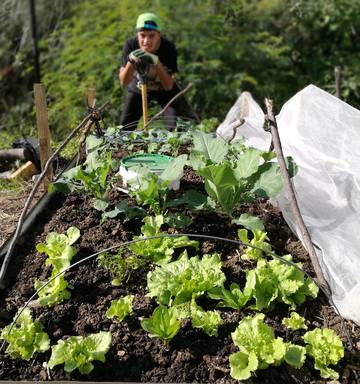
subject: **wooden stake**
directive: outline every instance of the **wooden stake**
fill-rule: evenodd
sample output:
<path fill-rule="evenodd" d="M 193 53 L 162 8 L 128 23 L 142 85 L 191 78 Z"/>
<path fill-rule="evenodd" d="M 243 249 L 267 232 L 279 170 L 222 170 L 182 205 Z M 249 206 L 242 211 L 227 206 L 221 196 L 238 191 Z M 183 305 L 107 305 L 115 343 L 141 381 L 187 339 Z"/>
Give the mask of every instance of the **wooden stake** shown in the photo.
<path fill-rule="evenodd" d="M 334 69 L 335 77 L 335 92 L 336 97 L 341 98 L 341 80 L 342 82 L 341 73 L 341 67 L 337 65 Z"/>
<path fill-rule="evenodd" d="M 143 84 L 141 84 L 142 103 L 143 114 L 143 118 L 144 130 L 147 131 L 148 119 L 148 111 L 147 92 L 147 86 L 144 82 Z"/>
<path fill-rule="evenodd" d="M 34 85 L 35 104 L 38 136 L 40 154 L 41 168 L 43 170 L 45 165 L 51 154 L 50 137 L 50 133 L 48 121 L 47 105 L 46 104 L 45 89 L 44 84 L 38 83 Z M 49 169 L 44 179 L 44 189 L 46 189 L 53 178 L 53 172 L 51 164 Z"/>
<path fill-rule="evenodd" d="M 310 235 L 301 215 L 295 194 L 293 186 L 290 180 L 286 165 L 278 132 L 277 123 L 273 111 L 273 102 L 269 99 L 265 99 L 265 103 L 267 110 L 268 120 L 272 135 L 272 139 L 277 156 L 278 161 L 284 184 L 284 189 L 297 225 L 300 230 L 301 235 L 305 245 L 305 247 L 308 252 L 317 277 L 318 283 L 326 293 L 330 295 L 330 288 L 325 279 L 318 260 Z"/>
<path fill-rule="evenodd" d="M 87 99 L 87 103 L 88 107 L 94 108 L 95 107 L 96 97 L 96 92 L 94 87 L 90 86 L 88 89 Z"/>

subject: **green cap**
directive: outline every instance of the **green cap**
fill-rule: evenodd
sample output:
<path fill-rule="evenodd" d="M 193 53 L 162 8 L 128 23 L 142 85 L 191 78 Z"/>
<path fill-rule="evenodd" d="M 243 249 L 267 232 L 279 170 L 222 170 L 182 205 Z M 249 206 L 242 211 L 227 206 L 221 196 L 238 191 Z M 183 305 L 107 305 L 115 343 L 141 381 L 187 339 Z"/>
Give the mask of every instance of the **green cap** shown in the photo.
<path fill-rule="evenodd" d="M 137 20 L 136 27 L 137 31 L 142 30 L 152 30 L 161 31 L 162 27 L 160 18 L 155 14 L 153 13 L 144 13 L 140 15 L 139 16 Z"/>

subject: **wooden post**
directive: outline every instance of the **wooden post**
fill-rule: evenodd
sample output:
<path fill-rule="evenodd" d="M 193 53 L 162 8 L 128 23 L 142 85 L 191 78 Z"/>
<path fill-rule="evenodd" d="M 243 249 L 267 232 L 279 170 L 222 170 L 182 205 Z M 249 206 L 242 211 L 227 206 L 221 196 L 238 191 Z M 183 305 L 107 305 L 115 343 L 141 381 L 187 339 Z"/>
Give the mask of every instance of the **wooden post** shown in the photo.
<path fill-rule="evenodd" d="M 88 89 L 87 99 L 87 103 L 88 107 L 94 108 L 95 107 L 96 97 L 95 99 L 96 93 L 95 88 L 91 86 Z"/>
<path fill-rule="evenodd" d="M 46 106 L 45 88 L 43 84 L 39 83 L 34 84 L 35 105 L 36 113 L 37 127 L 40 153 L 41 169 L 43 170 L 45 165 L 51 154 L 50 137 L 50 133 L 48 121 L 47 104 Z M 46 190 L 53 177 L 53 172 L 51 164 L 49 169 L 44 179 L 44 187 Z"/>

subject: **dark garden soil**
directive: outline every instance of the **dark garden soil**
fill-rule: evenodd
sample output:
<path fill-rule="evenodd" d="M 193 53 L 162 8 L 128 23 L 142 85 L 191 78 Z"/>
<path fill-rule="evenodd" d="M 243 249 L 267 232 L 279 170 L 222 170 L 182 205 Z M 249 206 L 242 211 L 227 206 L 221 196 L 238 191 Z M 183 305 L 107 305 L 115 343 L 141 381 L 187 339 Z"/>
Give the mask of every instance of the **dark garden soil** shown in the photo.
<path fill-rule="evenodd" d="M 112 344 L 105 363 L 94 362 L 95 368 L 88 376 L 82 376 L 76 370 L 71 376 L 65 373 L 62 366 L 57 366 L 48 374 L 42 363 L 50 358 L 50 351 L 37 355 L 28 362 L 1 355 L 0 376 L 2 380 L 68 380 L 101 381 L 215 383 L 237 383 L 229 374 L 229 355 L 237 350 L 233 343 L 230 335 L 244 316 L 255 314 L 252 310 L 237 311 L 229 309 L 219 309 L 224 323 L 220 328 L 218 338 L 208 336 L 201 330 L 192 328 L 190 321 L 184 321 L 180 332 L 166 345 L 156 338 L 150 338 L 140 325 L 140 319 L 150 317 L 156 305 L 154 300 L 146 297 L 146 274 L 154 267 L 148 264 L 141 270 L 134 271 L 123 286 L 115 287 L 110 284 L 111 278 L 109 271 L 99 267 L 95 257 L 66 273 L 66 278 L 73 287 L 71 298 L 52 308 L 33 308 L 33 317 L 42 322 L 53 343 L 73 335 L 86 335 L 101 331 L 112 331 Z M 22 239 L 22 243 L 17 246 L 8 276 L 9 282 L 7 290 L 0 293 L 1 310 L 9 315 L 0 319 L 1 325 L 8 324 L 17 311 L 34 292 L 34 280 L 49 277 L 50 271 L 44 264 L 45 255 L 37 253 L 35 244 L 45 241 L 46 234 L 52 231 L 64 233 L 69 226 L 76 226 L 81 230 L 81 236 L 76 245 L 79 251 L 73 260 L 77 261 L 97 251 L 131 239 L 140 233 L 141 219 L 132 219 L 124 224 L 122 216 L 100 224 L 100 215 L 85 196 L 74 193 L 66 197 L 57 196 L 43 213 L 36 226 Z M 326 326 L 334 329 L 343 341 L 345 348 L 345 356 L 336 368 L 340 375 L 339 383 L 360 383 L 360 365 L 359 352 L 360 329 L 350 321 L 342 321 L 329 304 L 324 295 L 320 294 L 316 300 L 309 300 L 298 308 L 297 312 L 306 318 L 309 329 Z M 242 207 L 238 213 L 247 212 L 258 215 L 263 221 L 275 252 L 280 255 L 291 253 L 296 262 L 302 262 L 306 271 L 313 275 L 313 270 L 307 254 L 299 242 L 291 233 L 278 210 L 265 200 L 259 199 L 253 204 Z M 260 371 L 246 383 L 325 383 L 313 366 L 313 362 L 309 358 L 299 371 L 286 364 Z M 218 252 L 224 263 L 223 270 L 228 280 L 244 284 L 245 269 L 253 267 L 252 263 L 241 260 L 239 256 L 240 249 L 234 244 L 209 240 L 201 240 L 201 251 L 205 253 Z M 237 226 L 230 226 L 226 217 L 216 213 L 195 214 L 189 211 L 188 215 L 195 221 L 185 232 L 237 239 Z M 303 331 L 287 331 L 280 321 L 290 313 L 287 306 L 278 304 L 273 311 L 266 313 L 266 322 L 273 327 L 276 336 L 301 344 Z M 131 293 L 135 296 L 133 312 L 119 324 L 107 319 L 105 313 L 112 300 Z M 187 169 L 181 183 L 182 190 L 192 188 L 202 189 L 201 180 Z M 114 190 L 112 197 L 114 201 L 130 198 Z M 168 228 L 168 232 L 177 232 L 172 228 Z"/>

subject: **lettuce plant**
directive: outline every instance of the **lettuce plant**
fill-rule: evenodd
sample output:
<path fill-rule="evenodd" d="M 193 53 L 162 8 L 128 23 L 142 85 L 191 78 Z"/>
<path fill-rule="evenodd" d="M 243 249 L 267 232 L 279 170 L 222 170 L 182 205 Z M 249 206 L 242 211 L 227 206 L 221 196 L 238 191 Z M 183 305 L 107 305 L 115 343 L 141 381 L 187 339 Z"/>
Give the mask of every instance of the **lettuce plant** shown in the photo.
<path fill-rule="evenodd" d="M 218 336 L 218 326 L 223 324 L 223 321 L 218 311 L 204 311 L 201 307 L 196 304 L 195 300 L 193 300 L 191 306 L 191 316 L 192 326 L 195 328 L 199 328 L 203 329 L 206 334 L 210 336 Z"/>
<path fill-rule="evenodd" d="M 33 356 L 35 352 L 46 352 L 50 347 L 50 340 L 47 333 L 43 332 L 43 325 L 39 322 L 33 321 L 30 309 L 26 307 L 20 315 L 10 332 L 11 324 L 3 328 L 0 335 L 0 339 L 7 341 L 8 345 L 5 353 L 9 355 L 13 358 L 20 358 L 28 361 Z"/>
<path fill-rule="evenodd" d="M 244 307 L 250 298 L 246 293 L 241 291 L 240 286 L 236 283 L 231 283 L 229 291 L 223 287 L 217 287 L 210 289 L 207 293 L 210 298 L 216 300 L 220 300 L 216 307 L 226 307 L 235 309 L 239 309 Z"/>
<path fill-rule="evenodd" d="M 62 302 L 63 301 L 68 299 L 71 297 L 71 293 L 68 288 L 72 289 L 72 287 L 65 279 L 63 275 L 60 275 L 53 280 L 38 293 L 38 301 L 41 306 L 46 306 L 51 307 Z M 41 288 L 45 282 L 43 281 L 36 280 L 34 286 L 35 289 L 37 290 Z M 54 271 L 51 276 L 51 277 L 55 276 Z"/>
<path fill-rule="evenodd" d="M 258 369 L 265 369 L 270 365 L 279 365 L 284 359 L 290 364 L 297 368 L 301 367 L 305 359 L 305 348 L 284 342 L 280 337 L 275 338 L 272 329 L 264 321 L 264 314 L 258 314 L 253 317 L 249 316 L 240 321 L 239 325 L 231 335 L 234 343 L 241 351 L 231 355 L 229 360 L 230 362 L 231 376 L 238 380 L 245 380 L 250 378 L 251 374 Z"/>
<path fill-rule="evenodd" d="M 167 308 L 166 306 L 160 305 L 154 311 L 150 319 L 146 318 L 141 321 L 141 325 L 144 330 L 149 333 L 149 337 L 156 337 L 160 338 L 163 342 L 167 343 L 179 332 L 180 328 L 180 322 L 177 318 L 175 308 Z"/>
<path fill-rule="evenodd" d="M 71 246 L 76 242 L 80 236 L 80 232 L 78 228 L 74 227 L 67 228 L 66 234 L 59 234 L 55 232 L 51 232 L 47 235 L 45 243 L 40 243 L 36 245 L 37 251 L 41 253 L 46 253 L 48 257 L 45 261 L 45 265 L 52 265 L 55 270 L 59 272 L 67 268 L 70 264 L 73 257 L 77 252 L 76 248 Z"/>
<path fill-rule="evenodd" d="M 135 295 L 128 295 L 126 296 L 121 298 L 117 300 L 113 300 L 110 307 L 109 308 L 106 313 L 106 317 L 110 319 L 115 317 L 118 322 L 121 322 L 126 316 L 132 312 L 132 307 L 134 296 Z"/>
<path fill-rule="evenodd" d="M 202 295 L 207 291 L 218 286 L 222 286 L 226 278 L 221 269 L 222 264 L 219 255 L 215 253 L 211 255 L 206 254 L 200 259 L 196 256 L 189 259 L 185 251 L 178 260 L 156 268 L 155 270 L 148 273 L 147 278 L 148 297 L 155 297 L 158 304 L 171 305 L 178 305 L 192 300 Z"/>
<path fill-rule="evenodd" d="M 86 337 L 78 336 L 72 336 L 65 340 L 59 340 L 55 346 L 52 346 L 52 353 L 48 365 L 50 369 L 57 365 L 64 364 L 64 368 L 65 372 L 71 373 L 77 368 L 81 374 L 89 374 L 94 368 L 92 361 L 97 360 L 103 362 L 105 361 L 105 356 L 110 347 L 112 338 L 110 332 L 102 332 L 102 331 L 96 334 L 92 334 Z"/>
<path fill-rule="evenodd" d="M 307 329 L 307 327 L 305 323 L 305 319 L 297 313 L 292 311 L 289 318 L 283 318 L 282 323 L 284 325 L 288 328 L 294 330 L 303 329 Z"/>
<path fill-rule="evenodd" d="M 198 249 L 199 241 L 191 240 L 186 236 L 181 236 L 179 237 L 164 237 L 142 241 L 130 245 L 130 250 L 137 255 L 150 260 L 159 265 L 164 265 L 170 261 L 174 253 L 176 248 L 181 248 L 189 246 Z M 141 228 L 142 236 L 135 236 L 134 239 L 140 239 L 144 237 L 154 236 L 166 233 L 159 230 L 164 223 L 164 218 L 161 214 L 154 217 L 148 216 L 143 219 L 144 224 Z"/>
<path fill-rule="evenodd" d="M 336 365 L 344 355 L 344 350 L 343 345 L 340 339 L 333 330 L 327 328 L 321 329 L 317 329 L 307 332 L 303 337 L 306 344 L 306 353 L 314 359 L 316 369 L 320 370 L 320 374 L 322 378 L 336 380 L 339 378 L 339 374 L 333 369 L 328 366 L 331 365 Z"/>
<path fill-rule="evenodd" d="M 318 287 L 310 278 L 306 278 L 302 271 L 295 267 L 276 259 L 269 261 L 262 259 L 258 260 L 256 269 L 250 270 L 246 272 L 247 277 L 244 291 L 247 295 L 251 295 L 255 300 L 256 304 L 250 307 L 260 311 L 264 309 L 272 309 L 275 301 L 279 301 L 289 305 L 293 310 L 298 305 L 304 302 L 307 296 L 315 298 L 318 293 Z M 283 257 L 287 262 L 292 260 L 291 254 Z M 296 264 L 301 267 L 300 263 Z"/>
<path fill-rule="evenodd" d="M 69 227 L 65 235 L 54 232 L 49 233 L 46 238 L 46 243 L 41 243 L 37 244 L 36 249 L 40 252 L 47 253 L 48 257 L 45 261 L 45 265 L 52 265 L 53 269 L 50 277 L 52 278 L 70 266 L 72 258 L 77 252 L 76 248 L 71 245 L 77 241 L 80 236 L 80 232 L 78 228 L 74 227 Z M 70 298 L 71 294 L 67 288 L 72 288 L 62 274 L 53 280 L 39 292 L 38 302 L 43 306 L 52 306 Z M 36 290 L 40 289 L 46 282 L 36 280 L 34 286 Z"/>
<path fill-rule="evenodd" d="M 257 260 L 263 257 L 268 253 L 272 251 L 271 246 L 267 241 L 269 240 L 267 233 L 261 230 L 252 229 L 253 237 L 250 241 L 248 235 L 248 229 L 238 229 L 238 236 L 241 241 L 246 244 L 252 245 L 257 248 L 250 247 L 246 247 L 242 256 L 241 254 L 241 258 L 247 260 Z"/>

